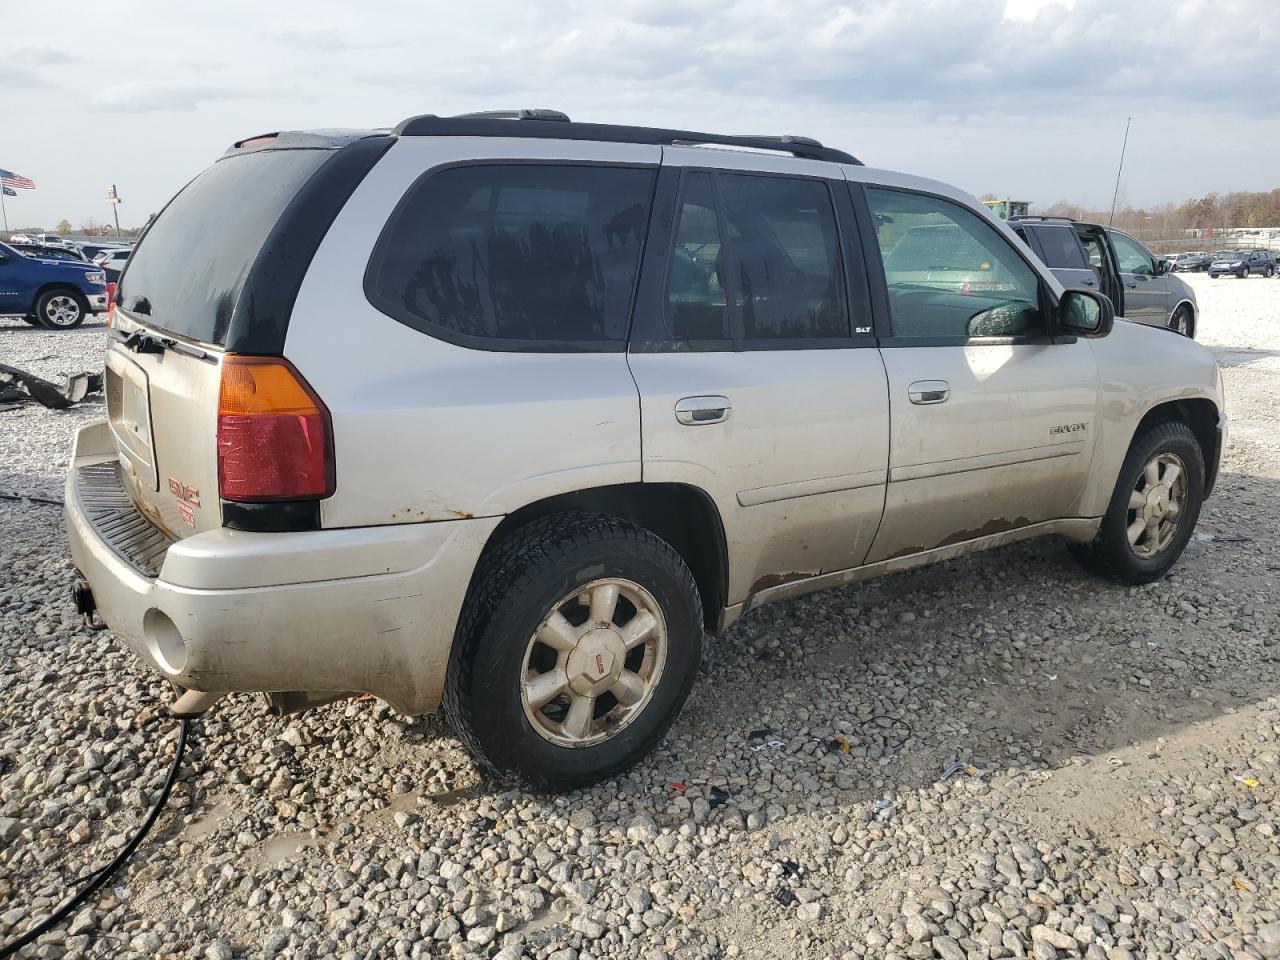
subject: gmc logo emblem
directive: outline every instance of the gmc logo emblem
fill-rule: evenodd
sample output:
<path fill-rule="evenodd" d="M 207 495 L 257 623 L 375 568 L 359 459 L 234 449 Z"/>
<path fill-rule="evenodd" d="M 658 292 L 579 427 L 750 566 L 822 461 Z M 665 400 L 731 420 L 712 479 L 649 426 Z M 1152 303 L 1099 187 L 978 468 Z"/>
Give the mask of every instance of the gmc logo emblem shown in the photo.
<path fill-rule="evenodd" d="M 189 486 L 171 477 L 168 481 L 168 491 L 182 503 L 195 507 L 200 506 L 199 490 Z"/>

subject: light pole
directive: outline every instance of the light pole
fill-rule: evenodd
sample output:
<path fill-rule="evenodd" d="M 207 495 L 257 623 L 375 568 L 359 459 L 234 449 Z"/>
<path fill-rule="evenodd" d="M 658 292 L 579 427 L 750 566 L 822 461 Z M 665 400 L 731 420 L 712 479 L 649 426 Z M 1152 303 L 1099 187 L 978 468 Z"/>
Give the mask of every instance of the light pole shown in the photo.
<path fill-rule="evenodd" d="M 112 184 L 106 198 L 107 202 L 112 205 L 115 224 L 115 228 L 116 236 L 119 237 L 120 233 L 118 214 L 118 206 L 121 202 L 118 193 L 116 185 Z"/>

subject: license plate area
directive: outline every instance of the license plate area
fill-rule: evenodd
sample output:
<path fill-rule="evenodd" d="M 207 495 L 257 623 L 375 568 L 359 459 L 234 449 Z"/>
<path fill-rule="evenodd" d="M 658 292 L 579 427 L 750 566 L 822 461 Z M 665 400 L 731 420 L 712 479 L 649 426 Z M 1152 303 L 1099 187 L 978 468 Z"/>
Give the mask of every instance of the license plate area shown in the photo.
<path fill-rule="evenodd" d="M 107 354 L 104 384 L 107 403 L 108 421 L 118 449 L 141 486 L 153 490 L 159 490 L 154 448 L 154 440 L 149 403 L 149 384 L 147 374 L 138 364 L 111 349 Z"/>

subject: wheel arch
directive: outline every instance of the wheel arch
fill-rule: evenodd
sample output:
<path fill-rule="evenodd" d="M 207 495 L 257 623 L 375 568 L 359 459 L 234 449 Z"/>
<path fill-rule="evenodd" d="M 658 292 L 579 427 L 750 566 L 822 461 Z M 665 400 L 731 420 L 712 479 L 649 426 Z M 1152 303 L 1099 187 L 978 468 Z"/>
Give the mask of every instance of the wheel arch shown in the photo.
<path fill-rule="evenodd" d="M 630 483 L 589 488 L 551 496 L 526 504 L 506 516 L 491 534 L 484 548 L 486 553 L 511 537 L 532 521 L 556 513 L 598 513 L 616 517 L 646 529 L 670 543 L 689 567 L 699 590 L 707 630 L 715 631 L 726 602 L 728 583 L 728 553 L 724 526 L 717 507 L 706 492 L 692 485 L 672 483 Z"/>
<path fill-rule="evenodd" d="M 1190 339 L 1194 339 L 1198 322 L 1198 313 L 1197 304 L 1190 299 L 1183 297 L 1169 313 L 1170 321 L 1179 308 L 1185 306 L 1189 309 L 1191 316 L 1190 330 L 1188 336 Z"/>
<path fill-rule="evenodd" d="M 1210 495 L 1216 482 L 1220 457 L 1218 421 L 1219 413 L 1217 406 L 1211 399 L 1194 397 L 1166 401 L 1153 406 L 1138 423 L 1130 442 L 1151 427 L 1164 422 L 1182 422 L 1194 433 L 1201 448 L 1205 467 L 1205 498 Z"/>
<path fill-rule="evenodd" d="M 30 309 L 34 313 L 41 298 L 47 293 L 64 290 L 75 297 L 87 315 L 89 311 L 88 302 L 85 293 L 69 281 L 58 280 L 44 283 L 36 289 L 32 299 Z"/>

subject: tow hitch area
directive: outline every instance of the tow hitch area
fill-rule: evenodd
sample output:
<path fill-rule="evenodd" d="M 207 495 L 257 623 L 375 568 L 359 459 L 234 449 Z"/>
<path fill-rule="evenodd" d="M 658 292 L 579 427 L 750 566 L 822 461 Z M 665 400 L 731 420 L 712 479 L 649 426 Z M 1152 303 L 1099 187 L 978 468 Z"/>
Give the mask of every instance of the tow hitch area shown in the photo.
<path fill-rule="evenodd" d="M 85 580 L 78 578 L 72 583 L 72 601 L 77 612 L 81 617 L 86 627 L 91 630 L 99 631 L 105 628 L 105 624 L 96 615 L 96 603 L 91 589 Z"/>

